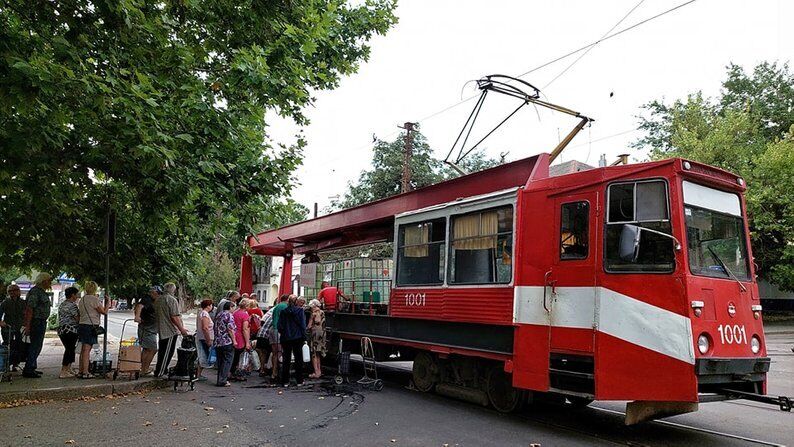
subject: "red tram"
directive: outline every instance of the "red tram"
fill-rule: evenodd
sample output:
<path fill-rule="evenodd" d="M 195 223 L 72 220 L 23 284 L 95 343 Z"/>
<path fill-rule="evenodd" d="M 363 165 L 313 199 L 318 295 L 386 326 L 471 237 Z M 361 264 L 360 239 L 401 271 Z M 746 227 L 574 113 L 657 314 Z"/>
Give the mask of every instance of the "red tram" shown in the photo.
<path fill-rule="evenodd" d="M 770 360 L 766 354 L 760 302 L 748 236 L 743 179 L 720 169 L 681 159 L 599 168 L 558 176 L 549 176 L 549 154 L 542 154 L 393 197 L 252 236 L 246 241 L 255 255 L 284 256 L 280 293 L 290 293 L 292 255 L 386 241 L 393 242 L 395 265 L 389 303 L 384 314 L 373 315 L 339 311 L 328 314 L 328 326 L 334 335 L 351 340 L 368 336 L 381 348 L 395 350 L 414 360 L 413 381 L 418 390 L 442 392 L 510 412 L 531 396 L 555 397 L 569 405 L 585 405 L 594 400 L 628 400 L 627 423 L 696 410 L 699 402 L 737 397 L 771 401 L 784 407 L 789 400 L 764 397 Z M 251 292 L 251 257 L 242 258 L 241 290 Z"/>

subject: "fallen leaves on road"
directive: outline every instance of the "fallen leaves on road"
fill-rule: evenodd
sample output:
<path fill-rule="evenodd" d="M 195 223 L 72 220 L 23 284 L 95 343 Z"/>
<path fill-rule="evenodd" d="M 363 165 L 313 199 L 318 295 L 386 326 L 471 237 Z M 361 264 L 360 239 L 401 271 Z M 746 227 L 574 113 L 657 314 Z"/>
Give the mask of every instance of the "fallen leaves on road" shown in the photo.
<path fill-rule="evenodd" d="M 49 399 L 20 399 L 18 400 L 12 400 L 14 401 L 0 403 L 0 409 L 20 407 L 23 406 L 33 405 L 46 403 L 52 401 Z"/>
<path fill-rule="evenodd" d="M 221 427 L 223 428 L 227 428 L 231 427 L 227 424 L 226 424 Z"/>
<path fill-rule="evenodd" d="M 204 407 L 204 410 L 207 411 L 211 411 L 215 410 L 214 407 L 211 407 L 207 406 L 209 407 Z"/>
<path fill-rule="evenodd" d="M 70 445 L 77 443 L 76 442 L 76 441 L 72 439 L 65 441 L 65 444 Z"/>
<path fill-rule="evenodd" d="M 146 426 L 151 426 L 152 424 L 152 422 L 148 421 L 146 421 L 141 425 Z"/>
<path fill-rule="evenodd" d="M 220 430 L 216 431 L 216 434 L 222 434 L 223 432 L 223 430 Z"/>

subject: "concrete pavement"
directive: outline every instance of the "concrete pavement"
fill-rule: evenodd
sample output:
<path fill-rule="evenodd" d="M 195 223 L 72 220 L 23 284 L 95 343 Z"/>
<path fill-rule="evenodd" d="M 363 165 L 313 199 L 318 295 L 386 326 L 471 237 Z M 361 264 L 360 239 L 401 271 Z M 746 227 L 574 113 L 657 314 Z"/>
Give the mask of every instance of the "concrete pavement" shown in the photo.
<path fill-rule="evenodd" d="M 10 382 L 0 382 L 0 406 L 16 405 L 32 401 L 71 399 L 83 397 L 92 397 L 149 390 L 165 385 L 163 381 L 150 377 L 144 377 L 137 380 L 129 380 L 126 375 L 120 375 L 117 380 L 97 378 L 97 379 L 58 378 L 64 348 L 54 331 L 47 333 L 42 352 L 38 360 L 39 368 L 44 374 L 38 379 L 29 379 L 21 377 L 21 372 L 13 373 Z M 124 321 L 133 318 L 133 311 L 110 311 L 108 318 L 108 349 L 109 357 L 116 365 L 119 343 Z M 124 338 L 136 337 L 137 324 L 130 320 L 124 329 Z M 183 317 L 187 328 L 192 331 L 195 326 L 195 314 L 185 314 Z M 100 352 L 102 345 L 102 337 L 99 341 Z"/>

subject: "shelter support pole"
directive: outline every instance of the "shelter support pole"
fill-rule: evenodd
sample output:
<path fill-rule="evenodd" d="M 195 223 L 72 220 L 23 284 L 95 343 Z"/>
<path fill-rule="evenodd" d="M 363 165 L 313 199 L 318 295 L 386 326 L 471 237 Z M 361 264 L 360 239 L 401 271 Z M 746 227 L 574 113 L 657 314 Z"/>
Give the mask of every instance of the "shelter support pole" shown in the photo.
<path fill-rule="evenodd" d="M 253 272 L 252 257 L 247 253 L 242 256 L 241 263 L 239 293 L 247 293 L 249 294 L 253 292 Z"/>
<path fill-rule="evenodd" d="M 287 294 L 291 294 L 293 292 L 292 287 L 292 266 L 293 258 L 292 253 L 288 253 L 283 256 L 283 261 L 284 259 L 280 280 L 279 291 L 279 295 Z"/>

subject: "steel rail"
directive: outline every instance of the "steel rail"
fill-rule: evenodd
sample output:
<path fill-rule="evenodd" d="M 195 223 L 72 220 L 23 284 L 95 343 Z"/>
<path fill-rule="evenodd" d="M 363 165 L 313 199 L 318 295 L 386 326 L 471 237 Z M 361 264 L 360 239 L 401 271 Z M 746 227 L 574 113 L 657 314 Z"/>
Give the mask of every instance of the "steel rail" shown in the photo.
<path fill-rule="evenodd" d="M 691 431 L 706 433 L 738 440 L 764 445 L 775 447 L 786 447 L 786 445 L 774 442 L 760 440 L 740 435 L 723 432 L 674 422 L 662 420 L 655 420 L 647 423 L 651 424 L 659 424 L 683 429 Z M 589 408 L 604 412 L 625 416 L 625 413 L 620 411 L 599 407 L 594 405 L 590 405 Z"/>

